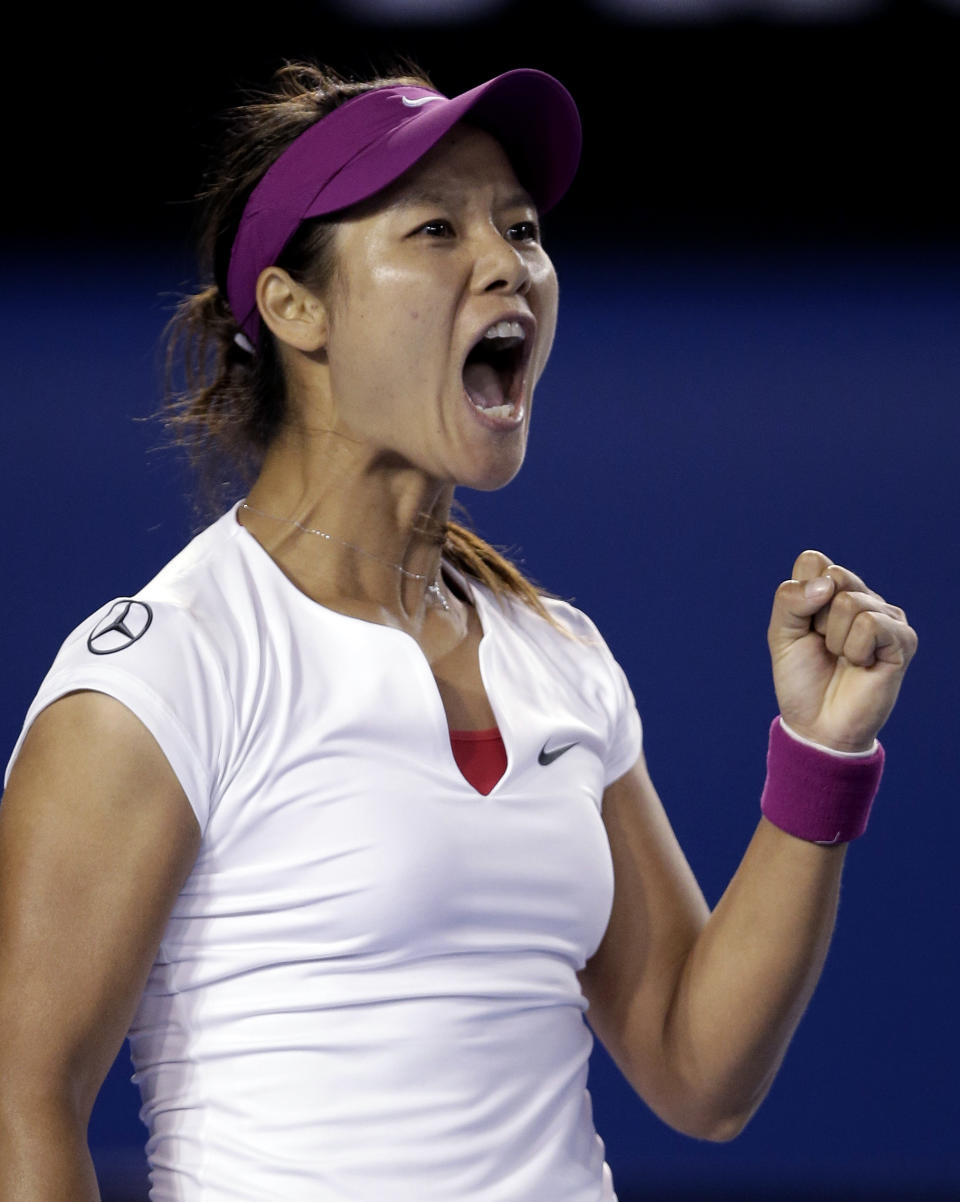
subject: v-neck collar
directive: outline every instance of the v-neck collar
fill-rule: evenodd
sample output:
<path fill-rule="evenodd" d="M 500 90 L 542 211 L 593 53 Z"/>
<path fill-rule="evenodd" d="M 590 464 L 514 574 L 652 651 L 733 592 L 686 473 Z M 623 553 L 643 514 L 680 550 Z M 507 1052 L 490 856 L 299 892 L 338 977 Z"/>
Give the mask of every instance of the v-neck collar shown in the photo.
<path fill-rule="evenodd" d="M 430 664 L 422 648 L 415 638 L 405 630 L 369 619 L 357 617 L 326 606 L 307 595 L 287 576 L 270 554 L 248 529 L 236 519 L 239 503 L 225 515 L 232 522 L 241 546 L 250 548 L 249 553 L 267 564 L 272 575 L 283 591 L 295 597 L 297 605 L 306 612 L 323 615 L 324 621 L 348 623 L 356 628 L 361 626 L 378 633 L 373 637 L 398 637 L 411 647 L 413 661 L 429 679 L 427 690 L 438 753 L 446 757 L 450 771 L 475 797 L 494 798 L 510 775 L 514 763 L 508 738 L 509 724 L 504 722 L 504 714 L 495 690 L 491 690 L 490 671 L 484 669 L 491 645 L 491 631 L 503 617 L 492 613 L 497 599 L 488 596 L 483 584 L 467 576 L 444 559 L 441 564 L 441 572 L 454 582 L 474 609 L 481 629 L 481 637 L 478 646 L 478 664 L 482 685 L 503 741 L 507 759 L 505 772 L 487 794 L 480 793 L 463 775 L 455 759 L 450 740 L 450 728 L 440 690 Z"/>

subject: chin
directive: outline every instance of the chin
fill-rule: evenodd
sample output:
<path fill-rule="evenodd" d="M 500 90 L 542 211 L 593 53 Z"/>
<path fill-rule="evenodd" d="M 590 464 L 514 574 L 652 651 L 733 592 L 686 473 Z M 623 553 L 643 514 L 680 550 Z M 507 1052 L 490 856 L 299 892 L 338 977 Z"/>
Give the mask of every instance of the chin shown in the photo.
<path fill-rule="evenodd" d="M 458 474 L 457 486 L 485 492 L 496 491 L 505 487 L 517 476 L 523 463 L 524 455 L 507 460 L 502 458 L 482 466 L 474 464 L 471 469 Z"/>

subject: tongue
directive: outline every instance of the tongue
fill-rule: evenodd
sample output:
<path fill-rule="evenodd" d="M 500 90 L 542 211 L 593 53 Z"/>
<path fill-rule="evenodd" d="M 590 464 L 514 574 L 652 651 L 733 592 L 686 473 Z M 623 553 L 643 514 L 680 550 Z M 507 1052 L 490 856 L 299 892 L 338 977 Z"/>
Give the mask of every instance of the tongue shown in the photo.
<path fill-rule="evenodd" d="M 463 374 L 465 388 L 473 404 L 482 409 L 492 408 L 506 404 L 499 375 L 490 364 L 482 362 L 473 362 L 466 365 Z"/>

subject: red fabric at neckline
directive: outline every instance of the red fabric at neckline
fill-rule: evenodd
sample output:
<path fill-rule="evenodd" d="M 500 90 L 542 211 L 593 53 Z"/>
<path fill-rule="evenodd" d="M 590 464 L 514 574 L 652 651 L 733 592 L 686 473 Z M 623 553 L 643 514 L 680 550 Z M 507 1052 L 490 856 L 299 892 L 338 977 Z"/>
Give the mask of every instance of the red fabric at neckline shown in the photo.
<path fill-rule="evenodd" d="M 505 747 L 498 727 L 482 730 L 450 730 L 450 740 L 454 757 L 462 775 L 475 790 L 483 795 L 489 794 L 505 772 L 507 764 Z"/>

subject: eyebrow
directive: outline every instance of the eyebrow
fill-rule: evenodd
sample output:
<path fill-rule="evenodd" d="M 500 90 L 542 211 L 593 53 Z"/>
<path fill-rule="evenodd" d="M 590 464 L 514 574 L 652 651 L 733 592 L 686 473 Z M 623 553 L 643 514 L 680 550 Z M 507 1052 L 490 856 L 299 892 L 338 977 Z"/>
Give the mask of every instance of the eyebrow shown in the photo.
<path fill-rule="evenodd" d="M 407 189 L 400 190 L 395 200 L 396 204 L 403 207 L 428 206 L 440 207 L 457 202 L 464 193 L 464 189 L 454 189 L 443 191 L 414 185 Z M 499 203 L 505 208 L 521 208 L 526 207 L 536 210 L 536 205 L 530 194 L 520 188 L 511 192 Z"/>

